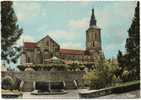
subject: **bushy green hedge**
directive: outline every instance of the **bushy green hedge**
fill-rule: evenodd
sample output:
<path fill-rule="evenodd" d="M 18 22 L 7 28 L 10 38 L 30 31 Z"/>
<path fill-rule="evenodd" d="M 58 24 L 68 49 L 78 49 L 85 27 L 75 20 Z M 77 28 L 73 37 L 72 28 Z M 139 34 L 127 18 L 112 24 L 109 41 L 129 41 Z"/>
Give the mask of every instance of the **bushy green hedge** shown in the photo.
<path fill-rule="evenodd" d="M 118 93 L 127 92 L 133 90 L 140 89 L 140 80 L 136 81 L 128 82 L 120 84 L 119 85 L 112 88 L 112 93 Z"/>
<path fill-rule="evenodd" d="M 69 67 L 67 65 L 63 64 L 39 64 L 35 65 L 30 65 L 29 67 L 33 68 L 35 71 L 41 70 L 43 67 L 43 71 L 44 70 L 50 71 L 52 69 L 61 70 L 65 70 Z M 22 71 L 26 70 L 24 69 L 28 67 L 25 65 L 18 65 L 17 67 Z"/>
<path fill-rule="evenodd" d="M 105 88 L 90 92 L 83 93 L 79 93 L 80 96 L 84 98 L 93 98 L 101 96 L 108 95 L 114 93 L 114 94 L 117 93 L 121 93 L 130 91 L 140 89 L 140 80 L 136 81 L 135 81 L 123 83 L 118 84 L 118 86 L 116 86 Z"/>
<path fill-rule="evenodd" d="M 79 68 L 82 72 L 85 68 L 85 66 L 84 65 L 80 65 Z"/>
<path fill-rule="evenodd" d="M 26 67 L 25 65 L 18 65 L 17 67 L 19 70 L 24 71 Z"/>
<path fill-rule="evenodd" d="M 45 70 L 49 71 L 53 69 L 60 71 L 65 71 L 63 70 L 72 71 L 76 71 L 76 69 L 81 70 L 81 71 L 84 70 L 85 66 L 81 64 L 75 64 L 77 63 L 69 64 L 70 65 L 65 64 L 61 63 L 63 64 L 43 64 L 29 65 L 29 67 L 33 68 L 35 71 L 41 70 L 43 67 L 43 70 Z M 24 69 L 28 67 L 28 66 L 24 65 L 18 65 L 17 67 L 22 71 L 26 70 Z"/>
<path fill-rule="evenodd" d="M 68 69 L 68 70 L 72 71 L 76 71 L 77 67 L 78 69 L 78 64 L 76 63 L 71 63 L 73 64 L 69 64 Z"/>
<path fill-rule="evenodd" d="M 107 87 L 112 86 L 117 80 L 121 80 L 117 77 L 116 77 L 115 73 L 118 67 L 118 66 L 110 61 L 105 59 L 102 59 L 98 61 L 98 63 L 94 69 L 87 73 L 85 73 L 87 74 L 83 76 L 84 82 L 85 83 L 91 88 L 89 89 L 98 89 Z"/>
<path fill-rule="evenodd" d="M 15 87 L 16 80 L 10 76 L 5 76 L 2 80 L 2 89 L 9 90 L 13 90 Z"/>

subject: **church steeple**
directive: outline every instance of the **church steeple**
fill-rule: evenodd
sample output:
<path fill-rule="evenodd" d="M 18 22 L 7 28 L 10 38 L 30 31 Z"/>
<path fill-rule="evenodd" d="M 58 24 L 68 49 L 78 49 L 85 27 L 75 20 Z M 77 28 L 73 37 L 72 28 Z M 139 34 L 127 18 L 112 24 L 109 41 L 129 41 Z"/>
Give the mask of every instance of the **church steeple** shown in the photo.
<path fill-rule="evenodd" d="M 102 49 L 101 46 L 101 29 L 100 28 L 96 26 L 96 21 L 94 13 L 94 9 L 92 9 L 92 12 L 90 21 L 88 30 L 86 32 L 86 51 L 88 51 L 90 55 L 93 55 L 94 56 L 98 54 L 99 55 L 100 54 Z"/>
<path fill-rule="evenodd" d="M 96 26 L 96 21 L 94 13 L 94 9 L 92 9 L 92 13 L 89 26 L 91 27 L 92 26 Z"/>

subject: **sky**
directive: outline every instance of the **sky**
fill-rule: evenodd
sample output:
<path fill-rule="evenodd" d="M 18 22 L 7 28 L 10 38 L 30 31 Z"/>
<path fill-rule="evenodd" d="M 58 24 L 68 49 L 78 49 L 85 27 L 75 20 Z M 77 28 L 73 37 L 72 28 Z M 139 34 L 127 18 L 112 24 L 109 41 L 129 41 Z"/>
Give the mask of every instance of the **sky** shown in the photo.
<path fill-rule="evenodd" d="M 20 40 L 16 44 L 22 45 L 24 41 L 29 42 L 36 42 L 40 40 L 47 35 L 51 36 L 61 47 L 61 48 L 74 49 L 81 49 L 85 50 L 86 32 L 89 26 L 89 24 L 91 13 L 91 9 L 94 8 L 94 11 L 97 22 L 97 26 L 101 28 L 102 49 L 106 58 L 112 58 L 117 56 L 118 50 L 125 52 L 125 45 L 126 39 L 128 36 L 128 30 L 131 24 L 134 15 L 134 11 L 136 6 L 136 1 L 94 1 L 96 2 L 88 1 L 74 1 L 69 1 L 55 2 L 47 1 L 49 2 L 41 1 L 30 1 L 26 2 L 26 1 L 21 2 L 15 1 L 13 6 L 17 16 L 19 26 L 23 28 L 23 33 Z"/>

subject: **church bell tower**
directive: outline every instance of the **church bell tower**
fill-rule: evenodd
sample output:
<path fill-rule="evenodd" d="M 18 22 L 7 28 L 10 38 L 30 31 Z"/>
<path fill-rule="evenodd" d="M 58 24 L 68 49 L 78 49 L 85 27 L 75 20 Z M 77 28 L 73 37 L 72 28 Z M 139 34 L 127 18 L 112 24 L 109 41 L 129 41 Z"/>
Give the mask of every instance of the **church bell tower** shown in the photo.
<path fill-rule="evenodd" d="M 101 44 L 101 30 L 98 26 L 97 28 L 96 21 L 94 13 L 94 9 L 92 9 L 92 12 L 90 21 L 88 30 L 86 32 L 86 51 L 88 51 L 90 55 L 101 54 L 101 49 L 102 51 Z"/>

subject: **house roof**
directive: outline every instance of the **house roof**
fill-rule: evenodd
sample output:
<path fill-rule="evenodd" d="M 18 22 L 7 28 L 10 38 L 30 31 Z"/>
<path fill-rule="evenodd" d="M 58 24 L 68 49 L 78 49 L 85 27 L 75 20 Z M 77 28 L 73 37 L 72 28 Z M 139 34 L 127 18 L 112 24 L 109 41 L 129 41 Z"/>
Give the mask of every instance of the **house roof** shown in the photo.
<path fill-rule="evenodd" d="M 80 50 L 68 49 L 60 49 L 60 53 L 63 54 L 64 54 L 68 55 L 66 54 L 71 55 L 80 55 L 84 54 L 84 50 Z"/>
<path fill-rule="evenodd" d="M 37 48 L 37 47 L 36 43 L 30 42 L 24 42 L 24 48 Z"/>

